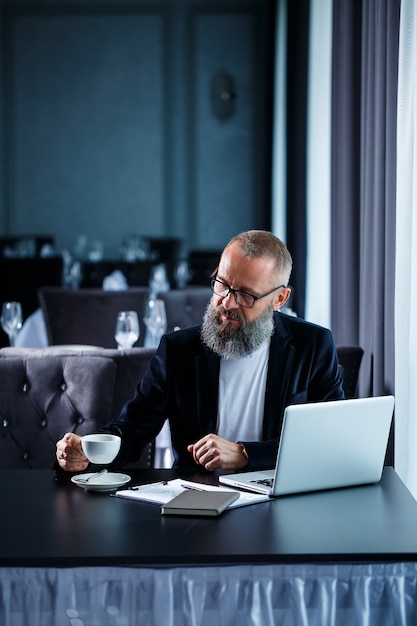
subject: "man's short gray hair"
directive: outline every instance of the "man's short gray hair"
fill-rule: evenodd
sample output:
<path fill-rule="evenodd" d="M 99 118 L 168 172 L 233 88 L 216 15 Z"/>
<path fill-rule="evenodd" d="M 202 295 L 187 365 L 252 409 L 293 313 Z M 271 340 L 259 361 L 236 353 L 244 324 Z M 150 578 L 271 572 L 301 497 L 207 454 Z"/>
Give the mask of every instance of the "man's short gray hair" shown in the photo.
<path fill-rule="evenodd" d="M 271 232 L 263 230 L 250 230 L 241 233 L 233 237 L 226 246 L 225 250 L 232 244 L 236 243 L 244 256 L 251 258 L 269 257 L 274 260 L 276 268 L 277 276 L 287 284 L 290 278 L 292 267 L 292 257 L 285 244 Z"/>

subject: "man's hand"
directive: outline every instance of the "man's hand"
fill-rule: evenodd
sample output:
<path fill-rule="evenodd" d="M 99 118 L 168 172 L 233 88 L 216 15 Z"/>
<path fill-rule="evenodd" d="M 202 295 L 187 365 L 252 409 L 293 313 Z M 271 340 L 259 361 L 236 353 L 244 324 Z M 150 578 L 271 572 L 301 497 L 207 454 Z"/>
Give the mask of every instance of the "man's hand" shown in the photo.
<path fill-rule="evenodd" d="M 212 471 L 216 469 L 225 469 L 229 470 L 238 469 L 242 469 L 247 465 L 248 461 L 247 457 L 242 450 L 241 445 L 224 439 L 215 434 L 209 434 L 204 437 L 195 443 L 188 446 L 187 449 L 192 454 L 194 459 L 197 464 L 201 465 L 206 469 Z"/>
<path fill-rule="evenodd" d="M 82 452 L 81 443 L 81 438 L 77 435 L 73 433 L 66 433 L 62 439 L 57 442 L 56 447 L 56 457 L 60 467 L 67 471 L 73 472 L 85 470 L 88 466 L 89 462 Z"/>

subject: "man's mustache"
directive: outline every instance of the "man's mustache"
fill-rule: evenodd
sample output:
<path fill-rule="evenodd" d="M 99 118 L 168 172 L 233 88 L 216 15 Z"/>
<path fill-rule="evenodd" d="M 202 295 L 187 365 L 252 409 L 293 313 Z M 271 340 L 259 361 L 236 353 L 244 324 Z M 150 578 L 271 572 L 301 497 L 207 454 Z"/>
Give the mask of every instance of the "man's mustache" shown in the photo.
<path fill-rule="evenodd" d="M 241 322 L 241 323 L 245 321 L 244 320 L 240 313 L 236 310 L 235 309 L 227 310 L 222 306 L 220 305 L 217 309 L 216 313 L 218 318 L 222 315 L 226 315 L 231 318 L 235 319 Z"/>

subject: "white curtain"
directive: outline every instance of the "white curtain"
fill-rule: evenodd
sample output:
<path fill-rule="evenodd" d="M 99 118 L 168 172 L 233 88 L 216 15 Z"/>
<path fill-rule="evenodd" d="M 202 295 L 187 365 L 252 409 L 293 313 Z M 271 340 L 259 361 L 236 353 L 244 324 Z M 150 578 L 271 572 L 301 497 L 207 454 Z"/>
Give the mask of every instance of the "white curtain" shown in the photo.
<path fill-rule="evenodd" d="M 417 0 L 401 0 L 401 12 L 399 54 L 398 110 L 397 154 L 397 195 L 395 309 L 395 396 L 396 394 L 395 469 L 416 498 L 417 496 Z"/>
<path fill-rule="evenodd" d="M 311 0 L 309 24 L 309 69 L 307 119 L 308 132 L 307 143 L 307 251 L 305 319 L 330 327 L 330 224 L 331 108 L 332 0 Z M 273 177 L 272 231 L 286 242 L 286 126 L 286 36 L 287 0 L 278 0 L 277 5 L 274 101 Z M 316 297 L 319 289 L 320 297 Z"/>
<path fill-rule="evenodd" d="M 286 32 L 287 10 L 287 0 L 277 0 L 276 31 L 275 69 L 274 88 L 274 116 L 272 182 L 272 232 L 286 243 L 286 128 L 285 124 L 286 116 L 286 49 L 287 41 Z"/>
<path fill-rule="evenodd" d="M 330 262 L 331 196 L 330 192 L 331 176 L 331 105 L 332 47 L 332 0 L 311 0 L 310 9 L 309 52 L 308 110 L 307 163 L 307 253 L 305 319 L 330 328 L 330 289 L 331 271 Z"/>

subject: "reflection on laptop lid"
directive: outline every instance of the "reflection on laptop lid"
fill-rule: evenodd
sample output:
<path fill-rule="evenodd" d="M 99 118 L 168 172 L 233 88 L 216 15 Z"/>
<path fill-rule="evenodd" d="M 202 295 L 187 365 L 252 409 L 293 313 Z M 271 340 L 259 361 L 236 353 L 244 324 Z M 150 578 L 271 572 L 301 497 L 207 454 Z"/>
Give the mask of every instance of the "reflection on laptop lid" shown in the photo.
<path fill-rule="evenodd" d="M 219 476 L 219 481 L 230 486 L 275 496 L 379 482 L 382 474 L 394 406 L 394 396 L 375 397 L 294 405 L 287 407 L 285 411 L 281 436 L 275 469 Z"/>

